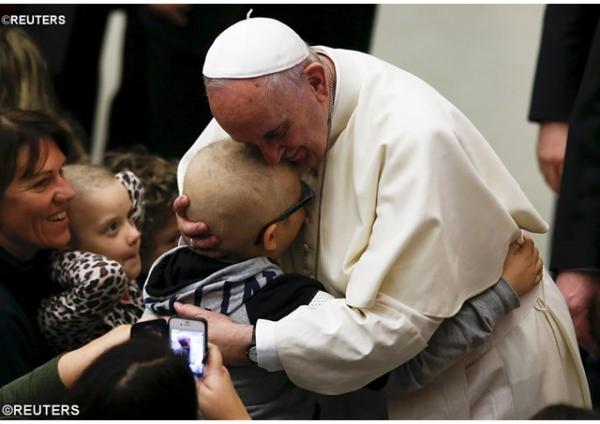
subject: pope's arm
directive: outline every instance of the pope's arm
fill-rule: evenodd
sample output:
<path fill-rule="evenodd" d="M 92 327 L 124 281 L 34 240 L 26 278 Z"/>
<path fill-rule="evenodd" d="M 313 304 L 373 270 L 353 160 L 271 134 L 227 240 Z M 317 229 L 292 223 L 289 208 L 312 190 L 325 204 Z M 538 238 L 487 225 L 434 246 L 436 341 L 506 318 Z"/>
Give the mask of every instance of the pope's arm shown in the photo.
<path fill-rule="evenodd" d="M 317 308 L 301 307 L 278 322 L 259 320 L 256 329 L 259 365 L 273 372 L 282 368 L 287 372 L 305 366 L 305 376 L 300 373 L 290 376 L 296 385 L 324 394 L 339 394 L 359 389 L 371 381 L 407 361 L 425 348 L 427 344 L 422 329 L 427 327 L 432 333 L 442 320 L 430 319 L 419 316 L 388 296 L 381 294 L 378 298 L 377 303 L 367 310 L 349 307 L 343 299 L 335 299 Z M 279 326 L 286 320 L 302 321 L 302 331 L 294 335 L 293 343 L 298 346 L 303 345 L 312 349 L 304 349 L 304 354 L 287 356 L 282 355 L 282 346 L 275 342 L 277 352 L 263 350 L 260 344 L 278 334 Z M 305 319 L 312 314 L 318 316 L 319 320 Z M 422 327 L 418 329 L 413 322 L 418 322 Z M 273 354 L 277 357 L 264 357 Z M 310 359 L 317 356 L 318 360 Z"/>

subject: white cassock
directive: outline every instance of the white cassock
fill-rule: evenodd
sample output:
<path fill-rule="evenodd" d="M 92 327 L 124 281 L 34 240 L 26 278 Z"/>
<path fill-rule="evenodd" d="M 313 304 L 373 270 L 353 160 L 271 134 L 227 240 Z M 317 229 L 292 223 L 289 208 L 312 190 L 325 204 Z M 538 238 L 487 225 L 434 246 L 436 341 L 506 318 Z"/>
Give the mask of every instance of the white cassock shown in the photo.
<path fill-rule="evenodd" d="M 335 62 L 337 87 L 329 151 L 319 170 L 307 179 L 319 197 L 322 182 L 323 193 L 310 207 L 302 241 L 298 240 L 282 262 L 285 270 L 303 272 L 319 279 L 338 298 L 317 308 L 301 307 L 277 323 L 259 321 L 257 332 L 273 334 L 278 358 L 291 380 L 299 386 L 325 394 L 336 394 L 355 390 L 406 361 L 425 348 L 430 337 L 442 320 L 455 314 L 465 300 L 485 290 L 499 279 L 509 243 L 521 236 L 521 229 L 540 233 L 548 228 L 481 134 L 462 113 L 422 80 L 372 56 L 352 51 L 316 47 Z M 470 353 L 425 388 L 407 395 L 395 392 L 392 375 L 387 394 L 391 419 L 526 419 L 546 405 L 560 402 L 590 408 L 591 402 L 568 308 L 547 272 L 541 285 L 522 298 L 520 307 L 503 319 L 487 344 Z M 213 119 L 181 161 L 178 174 L 180 184 L 192 154 L 209 142 L 228 137 Z"/>

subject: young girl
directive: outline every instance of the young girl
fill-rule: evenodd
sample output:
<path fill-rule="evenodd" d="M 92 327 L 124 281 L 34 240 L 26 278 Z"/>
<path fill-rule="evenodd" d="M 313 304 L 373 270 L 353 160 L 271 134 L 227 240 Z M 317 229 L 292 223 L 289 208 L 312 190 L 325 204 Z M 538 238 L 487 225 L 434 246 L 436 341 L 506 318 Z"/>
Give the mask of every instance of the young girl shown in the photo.
<path fill-rule="evenodd" d="M 64 291 L 43 300 L 38 313 L 38 323 L 50 347 L 59 352 L 76 348 L 120 324 L 132 324 L 139 318 L 143 310 L 140 290 L 135 280 L 141 272 L 140 245 L 140 234 L 136 225 L 140 225 L 143 219 L 143 187 L 133 173 L 125 172 L 114 175 L 104 168 L 90 165 L 71 165 L 64 167 L 65 176 L 74 188 L 76 195 L 69 205 L 67 213 L 71 235 L 70 250 L 56 255 L 52 262 L 52 279 L 58 282 Z"/>
<path fill-rule="evenodd" d="M 177 183 L 177 161 L 164 159 L 146 150 L 144 145 L 138 145 L 128 151 L 119 151 L 107 152 L 105 159 L 105 165 L 113 172 L 131 171 L 139 178 L 145 190 L 144 203 L 144 222 L 139 228 L 142 234 L 140 253 L 142 260 L 142 272 L 139 281 L 144 281 L 152 264 L 160 255 L 177 246 L 179 235 L 175 214 L 173 210 L 173 203 L 178 194 Z"/>

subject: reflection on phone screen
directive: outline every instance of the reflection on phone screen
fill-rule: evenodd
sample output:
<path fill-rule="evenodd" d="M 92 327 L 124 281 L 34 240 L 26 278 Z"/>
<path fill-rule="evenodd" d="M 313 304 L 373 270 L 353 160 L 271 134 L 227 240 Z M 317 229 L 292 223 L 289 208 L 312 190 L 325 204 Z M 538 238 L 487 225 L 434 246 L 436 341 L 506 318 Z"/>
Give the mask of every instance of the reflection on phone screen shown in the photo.
<path fill-rule="evenodd" d="M 181 329 L 171 329 L 171 349 L 176 354 L 184 357 L 189 365 L 190 369 L 195 376 L 201 377 L 203 374 L 204 343 L 204 333 Z"/>

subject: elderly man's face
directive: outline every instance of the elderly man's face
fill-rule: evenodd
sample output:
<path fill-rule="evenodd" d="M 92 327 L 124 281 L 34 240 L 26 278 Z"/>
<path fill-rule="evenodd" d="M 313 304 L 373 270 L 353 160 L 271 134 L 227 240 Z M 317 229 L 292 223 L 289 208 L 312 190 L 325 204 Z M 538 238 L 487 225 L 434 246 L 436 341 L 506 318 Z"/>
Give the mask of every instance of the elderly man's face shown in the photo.
<path fill-rule="evenodd" d="M 223 128 L 234 140 L 256 146 L 268 162 L 275 164 L 284 159 L 301 167 L 313 167 L 322 160 L 326 151 L 327 135 L 328 100 L 326 82 L 322 71 L 305 79 L 303 88 L 299 94 L 275 89 L 269 91 L 263 78 L 257 79 L 233 81 L 222 87 L 209 89 L 208 98 L 213 115 Z"/>

